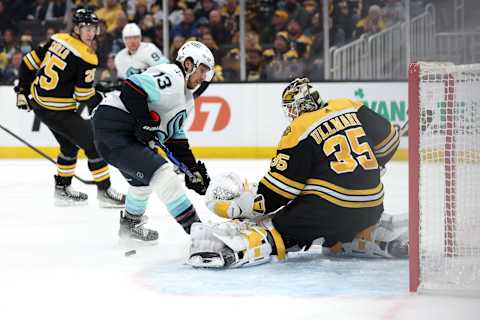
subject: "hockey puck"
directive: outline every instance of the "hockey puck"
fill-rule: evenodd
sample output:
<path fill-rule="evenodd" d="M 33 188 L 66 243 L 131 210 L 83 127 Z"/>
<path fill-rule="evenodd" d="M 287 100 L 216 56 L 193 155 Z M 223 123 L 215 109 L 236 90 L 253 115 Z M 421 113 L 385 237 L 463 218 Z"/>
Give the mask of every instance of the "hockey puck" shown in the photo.
<path fill-rule="evenodd" d="M 128 250 L 130 251 L 126 251 L 124 254 L 126 257 L 131 256 L 135 254 L 136 254 L 136 250 Z"/>

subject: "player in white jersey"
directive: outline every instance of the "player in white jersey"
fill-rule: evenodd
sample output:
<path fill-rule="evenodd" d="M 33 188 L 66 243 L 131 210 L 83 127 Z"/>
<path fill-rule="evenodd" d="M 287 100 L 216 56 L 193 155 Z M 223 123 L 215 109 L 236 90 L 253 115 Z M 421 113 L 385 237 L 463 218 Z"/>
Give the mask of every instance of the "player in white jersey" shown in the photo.
<path fill-rule="evenodd" d="M 193 178 L 185 177 L 185 184 L 203 196 L 210 181 L 205 165 L 201 162 L 196 160 L 190 149 L 188 141 L 182 127 L 194 106 L 192 90 L 200 85 L 202 81 L 210 81 L 213 75 L 214 59 L 210 50 L 200 42 L 190 41 L 180 47 L 175 64 L 164 64 L 153 66 L 142 73 L 129 76 L 124 82 L 121 91 L 110 92 L 94 111 L 92 116 L 95 132 L 95 144 L 106 161 L 120 170 L 130 184 L 125 211 L 121 212 L 120 225 L 120 235 L 146 241 L 157 240 L 158 232 L 144 227 L 145 219 L 144 215 L 150 194 L 155 191 L 170 213 L 188 234 L 193 222 L 199 221 L 196 211 L 186 195 L 182 183 L 172 169 L 172 165 L 150 148 L 152 141 L 157 141 L 166 145 L 175 157 L 186 165 L 193 174 Z"/>
<path fill-rule="evenodd" d="M 127 79 L 128 76 L 142 72 L 152 66 L 160 64 L 169 63 L 169 60 L 162 54 L 161 50 L 152 43 L 142 42 L 141 29 L 134 23 L 129 23 L 122 29 L 122 37 L 126 47 L 123 49 L 116 55 L 114 60 L 119 79 Z"/>

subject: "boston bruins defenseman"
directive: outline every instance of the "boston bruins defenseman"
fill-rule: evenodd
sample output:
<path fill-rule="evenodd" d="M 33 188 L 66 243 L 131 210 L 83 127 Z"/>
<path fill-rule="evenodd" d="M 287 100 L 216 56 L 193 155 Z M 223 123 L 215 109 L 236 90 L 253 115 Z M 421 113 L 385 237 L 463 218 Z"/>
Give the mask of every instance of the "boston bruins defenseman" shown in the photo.
<path fill-rule="evenodd" d="M 398 257 L 407 255 L 407 246 L 405 216 L 397 217 L 383 214 L 383 186 L 380 180 L 380 169 L 393 155 L 399 144 L 399 137 L 395 128 L 386 120 L 357 101 L 346 99 L 336 99 L 323 102 L 318 92 L 312 89 L 307 78 L 293 80 L 284 91 L 282 97 L 284 110 L 291 122 L 284 132 L 269 171 L 254 189 L 243 188 L 233 199 L 209 199 L 207 206 L 217 214 L 225 218 L 261 218 L 260 222 L 244 221 L 229 221 L 213 226 L 200 223 L 192 225 L 192 240 L 189 264 L 198 267 L 235 267 L 266 262 L 274 255 L 283 260 L 288 249 L 309 247 L 315 239 L 324 238 L 324 251 L 331 254 L 354 255 L 373 257 Z M 272 219 L 266 218 L 264 214 L 275 212 Z"/>
<path fill-rule="evenodd" d="M 82 118 L 77 111 L 77 103 L 84 103 L 91 107 L 101 102 L 101 95 L 95 92 L 93 85 L 98 59 L 91 46 L 97 33 L 98 20 L 94 13 L 85 9 L 78 9 L 73 15 L 73 29 L 71 34 L 61 33 L 53 35 L 50 41 L 25 55 L 21 66 L 19 84 L 16 88 L 17 96 L 17 107 L 24 109 L 32 109 L 37 117 L 49 128 L 60 145 L 60 153 L 57 159 L 57 175 L 55 175 L 55 204 L 60 205 L 68 205 L 87 204 L 87 194 L 72 189 L 71 184 L 75 169 L 79 148 L 83 148 L 88 158 L 88 165 L 98 188 L 97 198 L 101 207 L 119 207 L 124 205 L 126 197 L 111 188 L 109 170 L 106 162 L 100 157 L 95 148 L 93 140 L 93 132 L 91 122 Z"/>

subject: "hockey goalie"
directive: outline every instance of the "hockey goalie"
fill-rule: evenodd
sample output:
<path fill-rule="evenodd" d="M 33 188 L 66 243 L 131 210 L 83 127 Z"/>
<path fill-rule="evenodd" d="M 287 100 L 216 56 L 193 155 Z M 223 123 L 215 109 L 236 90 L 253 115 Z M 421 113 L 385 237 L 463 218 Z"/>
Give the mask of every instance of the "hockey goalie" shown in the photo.
<path fill-rule="evenodd" d="M 323 238 L 323 254 L 332 255 L 367 257 L 400 258 L 408 256 L 408 225 L 406 215 L 388 215 L 383 212 L 383 185 L 380 179 L 380 171 L 391 158 L 399 145 L 399 133 L 389 122 L 357 101 L 346 99 L 322 100 L 318 91 L 313 89 L 307 78 L 293 80 L 282 93 L 282 106 L 290 122 L 279 143 L 275 157 L 271 160 L 270 169 L 258 184 L 249 184 L 233 173 L 227 173 L 213 179 L 207 191 L 206 200 L 208 208 L 217 215 L 228 220 L 216 224 L 198 223 L 192 224 L 190 253 L 187 263 L 194 267 L 231 268 L 261 264 L 273 260 L 286 260 L 287 252 L 309 248 L 314 240 Z"/>

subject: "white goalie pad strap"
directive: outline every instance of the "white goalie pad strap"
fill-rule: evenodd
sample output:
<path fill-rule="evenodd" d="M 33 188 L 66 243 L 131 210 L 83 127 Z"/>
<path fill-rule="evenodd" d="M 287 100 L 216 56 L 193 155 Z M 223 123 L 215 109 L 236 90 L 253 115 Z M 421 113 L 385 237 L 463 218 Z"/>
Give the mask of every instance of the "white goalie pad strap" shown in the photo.
<path fill-rule="evenodd" d="M 215 267 L 224 266 L 225 263 L 223 255 L 225 252 L 225 246 L 232 250 L 230 258 L 235 260 L 228 265 L 229 268 L 235 268 L 243 266 L 249 266 L 261 264 L 270 261 L 270 256 L 272 252 L 272 248 L 267 238 L 267 230 L 248 222 L 235 220 L 236 221 L 229 221 L 211 226 L 203 224 L 192 225 L 192 244 L 190 252 L 190 257 L 187 263 L 196 267 Z"/>
<path fill-rule="evenodd" d="M 404 240 L 408 239 L 408 213 L 400 214 L 391 214 L 383 213 L 381 217 L 377 227 L 375 231 L 374 237 L 376 241 L 390 242 L 396 240 Z"/>

